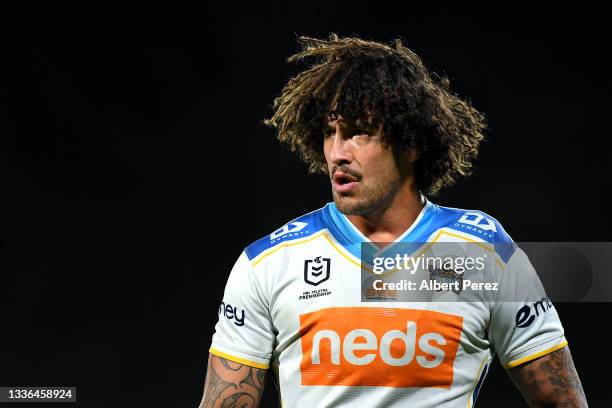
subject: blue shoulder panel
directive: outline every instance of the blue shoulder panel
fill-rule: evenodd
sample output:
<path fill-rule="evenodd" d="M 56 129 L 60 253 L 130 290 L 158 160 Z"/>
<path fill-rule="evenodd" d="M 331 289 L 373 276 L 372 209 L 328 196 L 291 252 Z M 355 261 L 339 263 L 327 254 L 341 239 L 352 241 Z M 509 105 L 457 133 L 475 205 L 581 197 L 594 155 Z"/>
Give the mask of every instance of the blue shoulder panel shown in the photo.
<path fill-rule="evenodd" d="M 324 207 L 307 214 L 306 214 L 291 221 L 275 231 L 254 242 L 244 249 L 249 260 L 251 260 L 263 252 L 281 243 L 308 236 L 314 234 L 322 229 L 327 228 L 325 220 L 322 214 L 326 207 Z"/>
<path fill-rule="evenodd" d="M 494 245 L 495 250 L 505 264 L 515 251 L 516 245 L 514 242 L 497 220 L 484 212 L 475 210 L 468 210 L 437 206 L 439 213 L 439 219 L 444 221 L 444 227 L 470 234 Z"/>
<path fill-rule="evenodd" d="M 431 235 L 441 228 L 453 229 L 472 235 L 492 244 L 503 262 L 507 262 L 514 252 L 516 245 L 497 220 L 485 213 L 480 211 L 443 207 L 429 202 L 423 216 L 413 230 L 400 241 L 406 243 L 412 242 L 417 243 L 426 242 Z M 361 257 L 361 244 L 364 240 L 348 223 L 340 214 L 333 203 L 329 203 L 324 207 L 295 219 L 268 235 L 254 242 L 244 249 L 250 261 L 263 252 L 282 243 L 311 235 L 323 229 L 328 229 L 338 242 L 346 249 L 357 257 Z"/>

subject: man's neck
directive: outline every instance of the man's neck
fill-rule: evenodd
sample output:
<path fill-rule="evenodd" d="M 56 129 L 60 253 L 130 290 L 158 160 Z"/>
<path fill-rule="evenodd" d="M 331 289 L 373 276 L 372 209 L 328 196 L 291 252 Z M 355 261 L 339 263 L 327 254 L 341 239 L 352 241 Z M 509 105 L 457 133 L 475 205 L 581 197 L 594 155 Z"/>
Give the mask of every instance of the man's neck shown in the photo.
<path fill-rule="evenodd" d="M 424 200 L 419 191 L 412 185 L 404 185 L 393 198 L 390 203 L 382 208 L 377 209 L 369 213 L 361 215 L 348 215 L 347 217 L 354 226 L 373 242 L 382 243 L 392 242 L 400 236 L 413 225 L 423 208 L 424 204 Z"/>

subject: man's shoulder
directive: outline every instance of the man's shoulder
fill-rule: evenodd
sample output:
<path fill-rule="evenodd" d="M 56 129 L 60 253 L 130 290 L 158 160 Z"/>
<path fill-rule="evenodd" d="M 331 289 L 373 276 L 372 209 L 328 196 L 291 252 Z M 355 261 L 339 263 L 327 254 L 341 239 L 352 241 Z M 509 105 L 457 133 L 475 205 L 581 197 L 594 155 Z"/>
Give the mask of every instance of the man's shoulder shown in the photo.
<path fill-rule="evenodd" d="M 511 237 L 498 220 L 486 212 L 478 210 L 447 207 L 437 205 L 436 209 L 438 213 L 438 228 L 443 229 L 448 233 L 454 233 L 468 240 L 474 238 L 478 241 L 484 241 L 493 244 L 501 257 L 507 259 L 514 251 L 516 245 Z"/>
<path fill-rule="evenodd" d="M 489 242 L 511 240 L 509 235 L 498 220 L 486 212 L 478 210 L 447 207 L 437 205 L 438 217 L 441 223 L 440 226 L 469 234 Z"/>
<path fill-rule="evenodd" d="M 245 248 L 245 252 L 250 261 L 262 254 L 271 249 L 298 239 L 301 239 L 312 235 L 326 228 L 327 226 L 325 214 L 327 205 L 315 210 L 294 219 L 286 223 L 279 228 L 252 243 Z"/>

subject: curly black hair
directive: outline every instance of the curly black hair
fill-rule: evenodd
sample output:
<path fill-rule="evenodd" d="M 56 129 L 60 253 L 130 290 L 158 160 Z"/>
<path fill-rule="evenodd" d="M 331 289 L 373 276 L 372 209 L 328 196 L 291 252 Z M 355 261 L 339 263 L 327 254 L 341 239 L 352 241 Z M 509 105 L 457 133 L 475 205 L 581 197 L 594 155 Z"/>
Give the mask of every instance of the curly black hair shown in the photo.
<path fill-rule="evenodd" d="M 323 130 L 327 127 L 328 121 L 338 115 L 351 120 L 369 120 L 373 127 L 383 126 L 383 142 L 393 148 L 396 154 L 412 147 L 420 153 L 415 165 L 417 186 L 424 193 L 434 195 L 442 188 L 453 184 L 457 177 L 469 175 L 486 127 L 485 117 L 468 102 L 449 92 L 449 80 L 427 70 L 420 58 L 397 38 L 391 46 L 353 37 L 341 38 L 332 32 L 327 41 L 303 36 L 298 39 L 304 50 L 288 58 L 288 63 L 318 56 L 317 61 L 304 71 L 289 80 L 273 103 L 274 115 L 263 123 L 278 128 L 278 139 L 299 155 L 309 166 L 309 171 L 327 173 L 327 167 L 323 152 Z"/>

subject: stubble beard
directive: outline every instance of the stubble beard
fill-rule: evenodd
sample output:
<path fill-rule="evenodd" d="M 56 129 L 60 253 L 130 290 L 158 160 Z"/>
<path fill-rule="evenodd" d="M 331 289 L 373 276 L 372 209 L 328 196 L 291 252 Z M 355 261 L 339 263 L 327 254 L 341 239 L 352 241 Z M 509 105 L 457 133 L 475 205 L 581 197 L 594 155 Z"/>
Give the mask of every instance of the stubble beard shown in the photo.
<path fill-rule="evenodd" d="M 343 194 L 333 190 L 333 196 L 336 207 L 340 212 L 346 215 L 364 215 L 388 207 L 399 189 L 400 185 L 400 178 L 398 174 L 394 172 L 389 172 L 377 184 L 362 184 L 363 180 L 357 187 L 357 194 L 352 192 L 348 194 Z"/>

